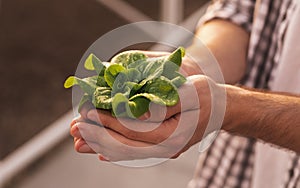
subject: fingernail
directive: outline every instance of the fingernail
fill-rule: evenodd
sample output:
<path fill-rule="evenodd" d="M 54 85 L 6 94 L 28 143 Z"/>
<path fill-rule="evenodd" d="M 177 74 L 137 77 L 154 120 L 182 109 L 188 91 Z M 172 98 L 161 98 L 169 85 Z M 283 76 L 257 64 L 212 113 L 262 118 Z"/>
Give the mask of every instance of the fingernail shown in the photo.
<path fill-rule="evenodd" d="M 90 110 L 87 115 L 88 119 L 92 120 L 94 122 L 98 122 L 97 111 L 95 110 Z"/>
<path fill-rule="evenodd" d="M 104 157 L 105 156 L 99 155 L 99 160 L 104 161 L 110 161 Z"/>

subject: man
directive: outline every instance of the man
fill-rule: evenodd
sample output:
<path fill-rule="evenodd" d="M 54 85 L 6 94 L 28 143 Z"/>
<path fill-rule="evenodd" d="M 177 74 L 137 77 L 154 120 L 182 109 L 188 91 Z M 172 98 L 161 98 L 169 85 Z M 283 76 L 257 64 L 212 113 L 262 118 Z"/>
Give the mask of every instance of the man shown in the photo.
<path fill-rule="evenodd" d="M 270 91 L 252 90 L 216 83 L 208 77 L 202 76 L 195 77 L 188 85 L 180 89 L 181 99 L 185 98 L 190 99 L 187 95 L 191 85 L 195 87 L 200 100 L 201 108 L 195 106 L 187 99 L 183 112 L 180 105 L 167 108 L 167 116 L 160 126 L 152 131 L 141 133 L 128 129 L 105 112 L 85 109 L 81 112 L 82 116 L 72 122 L 71 134 L 75 137 L 75 148 L 80 152 L 95 152 L 100 153 L 99 159 L 113 161 L 153 157 L 176 157 L 193 145 L 201 140 L 203 134 L 210 115 L 211 103 L 209 84 L 218 90 L 225 88 L 227 92 L 226 111 L 222 127 L 225 132 L 220 133 L 207 154 L 204 164 L 199 165 L 195 178 L 190 183 L 189 187 L 299 187 L 300 169 L 299 156 L 295 153 L 300 153 L 300 97 L 296 95 L 300 93 L 300 79 L 299 42 L 297 35 L 300 31 L 300 9 L 297 1 L 289 0 L 278 1 L 225 0 L 214 2 L 202 20 L 196 34 L 201 39 L 214 55 L 218 61 L 227 84 L 233 84 L 239 82 L 247 87 L 262 88 Z M 177 145 L 185 144 L 184 131 L 180 132 L 166 144 L 153 151 L 134 151 L 114 143 L 109 142 L 103 135 L 103 131 L 108 131 L 114 138 L 127 145 L 139 147 L 156 145 L 166 139 L 176 129 L 179 119 L 188 120 L 198 114 L 200 109 L 200 114 L 195 132 L 183 149 L 173 155 Z M 186 60 L 182 63 L 184 71 L 191 75 L 201 73 L 193 61 Z M 152 122 L 142 123 L 130 120 L 125 120 L 133 126 L 150 127 Z M 104 126 L 110 129 L 97 127 L 87 123 L 86 118 Z M 195 44 L 189 48 L 193 51 L 198 51 Z M 86 141 L 93 143 L 93 150 L 87 145 Z M 261 140 L 269 144 L 264 144 L 255 140 Z M 192 128 L 187 125 L 186 129 Z M 242 137 L 231 135 L 241 135 Z"/>

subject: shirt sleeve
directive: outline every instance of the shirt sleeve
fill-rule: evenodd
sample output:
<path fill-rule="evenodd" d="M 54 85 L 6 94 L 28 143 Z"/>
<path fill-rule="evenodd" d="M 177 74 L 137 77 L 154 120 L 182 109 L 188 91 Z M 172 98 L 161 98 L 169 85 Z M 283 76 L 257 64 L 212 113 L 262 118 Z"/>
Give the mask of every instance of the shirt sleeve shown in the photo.
<path fill-rule="evenodd" d="M 201 18 L 198 24 L 198 26 L 199 26 L 211 20 L 216 18 L 225 19 L 230 21 L 240 26 L 250 33 L 251 30 L 253 21 L 254 13 L 254 9 L 256 1 L 254 0 L 214 0 L 212 4 L 208 7 L 206 14 Z"/>

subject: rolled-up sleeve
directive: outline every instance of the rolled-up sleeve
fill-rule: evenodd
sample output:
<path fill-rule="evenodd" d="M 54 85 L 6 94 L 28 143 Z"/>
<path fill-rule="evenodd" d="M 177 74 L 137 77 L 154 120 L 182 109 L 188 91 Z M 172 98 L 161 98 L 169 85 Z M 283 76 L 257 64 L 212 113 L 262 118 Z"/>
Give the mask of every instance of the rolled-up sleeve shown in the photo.
<path fill-rule="evenodd" d="M 254 0 L 214 0 L 207 10 L 206 14 L 201 18 L 198 24 L 198 27 L 206 22 L 216 18 L 225 19 L 230 21 L 240 26 L 250 33 L 251 30 L 253 21 L 254 13 L 254 9 L 256 1 Z"/>

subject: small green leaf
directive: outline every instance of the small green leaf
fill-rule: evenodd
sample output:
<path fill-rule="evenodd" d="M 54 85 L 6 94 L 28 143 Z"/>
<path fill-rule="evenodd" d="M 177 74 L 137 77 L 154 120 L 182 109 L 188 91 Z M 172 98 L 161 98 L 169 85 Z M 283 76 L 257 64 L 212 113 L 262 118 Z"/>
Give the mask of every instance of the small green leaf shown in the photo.
<path fill-rule="evenodd" d="M 137 94 L 131 97 L 130 100 L 130 101 L 134 101 L 138 99 L 139 98 L 145 98 L 154 103 L 162 105 L 166 105 L 165 101 L 163 99 L 156 95 L 151 93 L 141 93 Z"/>
<path fill-rule="evenodd" d="M 86 102 L 90 101 L 90 97 L 86 92 L 81 99 L 79 103 L 78 112 L 80 112 L 83 106 Z"/>
<path fill-rule="evenodd" d="M 178 48 L 168 56 L 167 60 L 170 61 L 174 63 L 179 67 L 181 66 L 182 58 L 184 57 L 185 53 L 185 49 L 182 47 L 180 47 Z"/>
<path fill-rule="evenodd" d="M 112 109 L 112 99 L 111 88 L 109 87 L 97 87 L 93 95 L 92 102 L 96 108 L 104 109 L 108 110 Z"/>
<path fill-rule="evenodd" d="M 99 76 L 97 77 L 97 81 L 96 85 L 102 87 L 107 87 L 108 86 L 104 78 L 104 76 Z"/>
<path fill-rule="evenodd" d="M 158 101 L 157 103 L 161 103 L 159 101 L 163 101 L 163 104 L 168 106 L 172 106 L 176 104 L 178 102 L 179 98 L 178 92 L 177 91 L 176 86 L 173 85 L 170 80 L 162 76 L 159 78 L 157 78 L 148 82 L 145 86 L 144 89 L 145 93 L 153 94 L 153 95 L 157 96 L 160 100 L 152 101 L 154 102 Z"/>
<path fill-rule="evenodd" d="M 90 54 L 86 60 L 84 64 L 84 67 L 88 70 L 95 70 L 95 68 L 92 62 L 92 61 L 94 54 Z"/>
<path fill-rule="evenodd" d="M 186 82 L 186 78 L 178 72 L 175 72 L 172 81 L 171 79 L 171 83 L 177 87 L 178 88 L 183 84 Z"/>
<path fill-rule="evenodd" d="M 137 83 L 141 81 L 142 77 L 141 73 L 137 70 L 133 68 L 130 68 L 125 71 L 125 72 L 127 76 L 128 81 Z"/>
<path fill-rule="evenodd" d="M 94 54 L 90 54 L 86 60 L 84 66 L 87 70 L 94 70 L 96 71 L 98 75 L 103 76 L 105 70 L 105 66 L 104 65 L 101 61 L 101 60 L 97 58 Z"/>
<path fill-rule="evenodd" d="M 119 72 L 117 76 L 116 75 L 115 79 L 113 83 L 112 90 L 113 95 L 117 93 L 124 93 L 125 91 L 124 92 L 125 86 L 125 84 L 128 80 L 126 73 L 126 70 L 122 71 L 124 72 Z"/>
<path fill-rule="evenodd" d="M 113 112 L 116 117 L 129 117 L 134 118 L 134 116 L 131 112 L 129 105 L 129 101 L 128 98 L 121 93 L 117 93 L 113 98 L 112 103 L 112 108 Z"/>
<path fill-rule="evenodd" d="M 126 88 L 129 88 L 126 90 L 130 92 L 129 93 L 128 97 L 130 97 L 136 94 L 142 87 L 143 86 L 139 84 L 134 82 L 126 82 L 125 85 Z"/>
<path fill-rule="evenodd" d="M 148 80 L 156 78 L 160 76 L 163 72 L 163 66 L 165 62 L 164 61 L 162 58 L 149 58 L 147 61 L 148 63 L 146 67 L 144 68 L 143 73 L 143 78 L 146 78 Z"/>
<path fill-rule="evenodd" d="M 104 78 L 107 84 L 112 88 L 115 80 L 118 75 L 118 73 L 123 71 L 127 69 L 121 65 L 117 64 L 113 64 L 111 65 L 105 70 L 104 74 Z"/>
<path fill-rule="evenodd" d="M 64 88 L 69 88 L 77 84 L 76 80 L 74 76 L 69 76 L 64 83 Z"/>
<path fill-rule="evenodd" d="M 141 72 L 143 72 L 144 68 L 147 66 L 148 62 L 145 60 L 142 60 L 134 62 L 130 64 L 129 64 L 127 68 L 129 68 L 127 69 L 133 68 Z"/>
<path fill-rule="evenodd" d="M 120 93 L 117 93 L 113 98 L 112 106 L 114 115 L 117 117 L 124 117 L 137 118 L 144 114 L 144 113 L 148 111 L 150 101 L 146 98 L 142 96 L 141 97 L 137 97 L 130 101 L 126 96 Z"/>
<path fill-rule="evenodd" d="M 134 117 L 138 118 L 139 117 L 148 111 L 149 109 L 150 100 L 146 99 L 148 98 L 142 97 L 136 97 L 136 98 L 130 101 L 129 100 L 129 105 L 131 112 L 134 116 Z"/>
<path fill-rule="evenodd" d="M 117 93 L 122 93 L 126 96 L 129 97 L 133 92 L 135 93 L 138 87 L 138 83 L 141 79 L 141 73 L 138 71 L 132 68 L 131 68 L 118 73 L 118 75 L 115 79 L 112 89 L 113 96 L 114 95 Z"/>
<path fill-rule="evenodd" d="M 168 78 L 169 79 L 173 79 L 174 77 L 174 73 L 179 70 L 179 69 L 178 65 L 172 62 L 167 60 L 164 65 L 163 71 L 162 75 Z"/>
<path fill-rule="evenodd" d="M 132 51 L 127 51 L 120 53 L 113 57 L 111 61 L 112 63 L 121 64 L 123 66 L 127 68 L 128 66 L 129 65 L 135 62 L 141 61 L 146 59 L 146 55 L 140 52 Z"/>
<path fill-rule="evenodd" d="M 90 94 L 88 95 L 92 95 L 94 93 L 96 86 L 97 76 L 92 77 L 88 77 L 83 79 L 78 78 L 74 76 L 71 76 L 65 81 L 64 86 L 65 88 L 69 88 L 75 85 L 79 85 L 84 92 Z"/>

